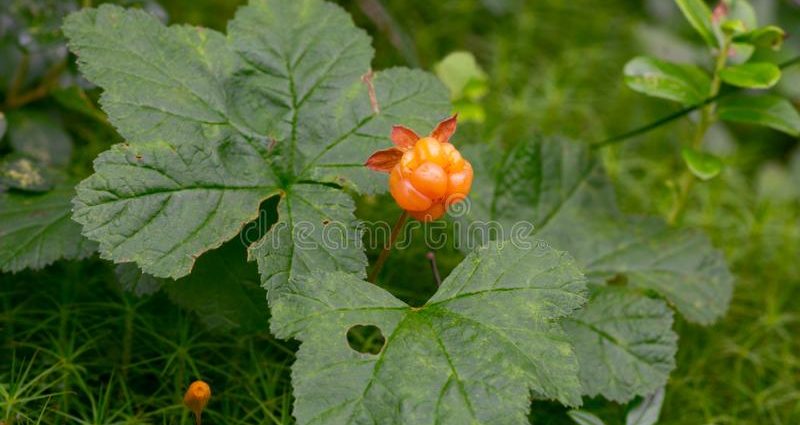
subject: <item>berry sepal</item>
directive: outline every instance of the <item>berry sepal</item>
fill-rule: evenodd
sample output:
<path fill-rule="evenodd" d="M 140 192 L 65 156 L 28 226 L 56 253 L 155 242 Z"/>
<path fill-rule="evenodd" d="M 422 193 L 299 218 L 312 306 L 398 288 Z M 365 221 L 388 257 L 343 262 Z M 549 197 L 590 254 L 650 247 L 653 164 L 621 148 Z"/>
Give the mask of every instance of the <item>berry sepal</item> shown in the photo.
<path fill-rule="evenodd" d="M 471 164 L 463 158 L 457 149 L 449 142 L 456 129 L 457 116 L 453 115 L 439 123 L 428 137 L 419 137 L 414 131 L 399 125 L 394 126 L 390 137 L 395 146 L 391 148 L 376 152 L 364 163 L 369 169 L 390 174 L 389 183 L 390 193 L 400 207 L 409 212 L 411 216 L 421 221 L 431 221 L 440 218 L 452 204 L 462 201 L 467 195 L 471 187 L 473 172 Z"/>

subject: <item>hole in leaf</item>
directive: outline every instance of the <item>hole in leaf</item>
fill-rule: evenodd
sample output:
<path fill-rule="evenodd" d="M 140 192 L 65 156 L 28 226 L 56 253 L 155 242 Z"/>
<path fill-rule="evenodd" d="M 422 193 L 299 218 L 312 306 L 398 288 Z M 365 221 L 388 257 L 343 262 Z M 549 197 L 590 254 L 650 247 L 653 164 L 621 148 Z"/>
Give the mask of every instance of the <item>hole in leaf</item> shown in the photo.
<path fill-rule="evenodd" d="M 241 244 L 248 247 L 257 242 L 262 240 L 265 235 L 279 219 L 277 209 L 282 196 L 274 196 L 265 200 L 260 204 L 258 217 L 254 220 L 244 225 L 240 234 Z"/>
<path fill-rule="evenodd" d="M 350 328 L 347 333 L 347 340 L 350 348 L 360 353 L 377 355 L 380 352 L 385 344 L 385 339 L 381 331 L 377 326 L 371 325 L 355 325 Z"/>

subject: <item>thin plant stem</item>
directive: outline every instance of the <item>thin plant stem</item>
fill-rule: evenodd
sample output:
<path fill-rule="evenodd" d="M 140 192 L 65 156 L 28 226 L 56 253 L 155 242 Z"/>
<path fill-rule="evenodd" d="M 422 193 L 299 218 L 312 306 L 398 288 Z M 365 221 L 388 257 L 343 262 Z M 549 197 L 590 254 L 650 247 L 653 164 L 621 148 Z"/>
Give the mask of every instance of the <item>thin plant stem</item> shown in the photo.
<path fill-rule="evenodd" d="M 9 92 L 8 96 L 5 101 L 4 109 L 8 110 L 18 108 L 46 97 L 58 85 L 58 79 L 67 67 L 67 62 L 63 61 L 59 62 L 49 69 L 38 86 L 24 93 L 18 93 L 22 86 L 25 74 L 28 68 L 28 61 L 23 60 L 12 88 Z M 25 59 L 29 57 L 25 55 Z"/>
<path fill-rule="evenodd" d="M 392 249 L 408 218 L 408 213 L 404 210 L 396 222 L 393 227 L 387 244 L 385 244 L 368 278 L 368 282 L 375 283 L 377 277 L 384 264 L 388 258 Z"/>
<path fill-rule="evenodd" d="M 436 260 L 435 252 L 431 251 L 426 254 L 427 259 L 430 261 L 434 280 L 436 284 L 437 288 L 441 285 L 441 281 L 442 283 L 441 277 Z"/>
<path fill-rule="evenodd" d="M 668 216 L 668 221 L 671 225 L 675 225 L 681 218 L 686 208 L 693 187 L 696 181 L 696 177 L 686 168 L 682 174 L 678 188 L 677 198 Z M 711 125 L 716 121 L 714 115 L 716 103 L 708 103 L 701 111 L 700 120 L 696 128 L 695 134 L 691 144 L 692 149 L 701 149 L 706 134 Z M 730 41 L 726 41 L 717 56 L 712 80 L 710 89 L 709 98 L 713 98 L 718 96 L 721 84 L 720 72 L 725 68 L 730 48 Z"/>
<path fill-rule="evenodd" d="M 740 93 L 742 89 L 727 90 L 710 97 L 694 105 L 689 106 L 657 120 L 632 130 L 606 139 L 595 143 L 591 144 L 591 149 L 598 149 L 623 142 L 635 137 L 649 132 L 664 125 L 668 124 L 710 104 L 714 103 L 723 98 L 733 94 Z M 784 69 L 800 63 L 800 56 L 794 58 L 779 64 L 779 68 Z"/>

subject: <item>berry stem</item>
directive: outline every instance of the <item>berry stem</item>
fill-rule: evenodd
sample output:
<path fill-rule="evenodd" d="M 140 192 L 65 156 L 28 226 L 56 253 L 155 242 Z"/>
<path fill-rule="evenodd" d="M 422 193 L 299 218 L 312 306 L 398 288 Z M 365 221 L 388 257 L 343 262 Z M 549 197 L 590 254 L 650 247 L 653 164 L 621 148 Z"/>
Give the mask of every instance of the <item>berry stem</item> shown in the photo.
<path fill-rule="evenodd" d="M 433 251 L 429 251 L 426 255 L 427 258 L 430 262 L 433 274 L 434 280 L 436 284 L 437 288 L 441 285 L 441 276 L 437 265 L 435 253 Z"/>
<path fill-rule="evenodd" d="M 408 212 L 404 210 L 393 227 L 387 244 L 385 244 L 368 278 L 368 282 L 375 283 L 377 277 L 395 244 L 396 240 L 409 216 Z"/>

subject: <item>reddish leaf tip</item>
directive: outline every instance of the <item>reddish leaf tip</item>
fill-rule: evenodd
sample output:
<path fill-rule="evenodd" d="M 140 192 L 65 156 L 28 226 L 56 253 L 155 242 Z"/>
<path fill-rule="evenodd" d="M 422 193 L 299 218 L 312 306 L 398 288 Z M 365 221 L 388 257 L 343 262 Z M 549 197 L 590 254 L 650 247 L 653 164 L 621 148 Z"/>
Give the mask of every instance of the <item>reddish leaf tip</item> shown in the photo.
<path fill-rule="evenodd" d="M 390 149 L 381 150 L 374 153 L 368 158 L 364 165 L 368 168 L 375 171 L 389 173 L 395 165 L 399 162 L 402 157 L 404 152 L 397 148 L 388 148 Z"/>
<path fill-rule="evenodd" d="M 414 131 L 404 126 L 400 125 L 393 125 L 391 133 L 390 138 L 397 148 L 404 149 L 411 149 L 420 138 Z"/>
<path fill-rule="evenodd" d="M 458 115 L 457 113 L 441 121 L 431 133 L 431 137 L 434 137 L 442 143 L 447 143 L 452 136 L 455 132 L 457 127 L 457 119 Z"/>

